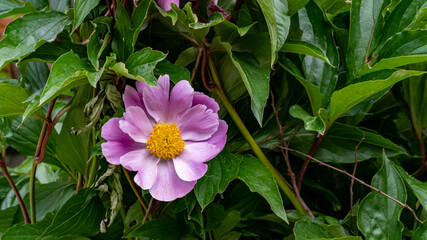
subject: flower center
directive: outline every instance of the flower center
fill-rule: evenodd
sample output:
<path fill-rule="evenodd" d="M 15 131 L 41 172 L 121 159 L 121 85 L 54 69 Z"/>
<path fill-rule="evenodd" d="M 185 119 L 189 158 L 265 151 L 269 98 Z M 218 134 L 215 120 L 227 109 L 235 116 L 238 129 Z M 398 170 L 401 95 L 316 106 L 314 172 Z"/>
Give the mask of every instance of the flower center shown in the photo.
<path fill-rule="evenodd" d="M 165 124 L 167 123 L 154 124 L 154 129 L 151 134 L 146 144 L 146 148 L 151 150 L 150 154 L 154 154 L 163 159 L 171 159 L 175 156 L 181 153 L 184 149 L 185 143 L 181 136 L 181 133 L 179 129 L 176 124 L 172 122 L 173 123 Z"/>

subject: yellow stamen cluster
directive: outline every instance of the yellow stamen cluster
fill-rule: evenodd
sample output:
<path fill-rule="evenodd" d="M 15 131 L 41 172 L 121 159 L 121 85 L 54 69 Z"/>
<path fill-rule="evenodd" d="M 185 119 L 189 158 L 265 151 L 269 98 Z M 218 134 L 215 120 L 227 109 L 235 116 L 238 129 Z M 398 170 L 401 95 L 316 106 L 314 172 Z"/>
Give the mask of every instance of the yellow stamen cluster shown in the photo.
<path fill-rule="evenodd" d="M 184 150 L 185 144 L 184 140 L 182 139 L 181 132 L 177 126 L 177 124 L 172 122 L 173 123 L 165 124 L 167 123 L 154 124 L 154 129 L 151 134 L 146 144 L 146 148 L 151 150 L 151 154 L 154 154 L 163 159 L 171 159 L 175 156 L 179 154 Z"/>

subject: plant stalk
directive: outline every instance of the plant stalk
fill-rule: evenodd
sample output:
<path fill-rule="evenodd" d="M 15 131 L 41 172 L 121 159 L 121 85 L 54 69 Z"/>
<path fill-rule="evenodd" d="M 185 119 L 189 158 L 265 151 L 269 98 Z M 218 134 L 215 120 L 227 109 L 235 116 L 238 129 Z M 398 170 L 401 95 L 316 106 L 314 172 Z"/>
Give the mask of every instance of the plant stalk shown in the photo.
<path fill-rule="evenodd" d="M 7 169 L 6 162 L 6 151 L 5 146 L 0 146 L 1 148 L 1 157 L 0 166 L 1 170 L 5 176 L 9 183 L 9 184 L 14 192 L 17 199 L 18 199 L 21 210 L 25 220 L 25 223 L 30 223 L 30 218 L 27 211 L 26 207 L 19 192 L 10 175 Z"/>
<path fill-rule="evenodd" d="M 286 195 L 298 212 L 302 214 L 307 214 L 303 207 L 295 196 L 294 192 L 290 189 L 284 179 L 267 158 L 262 151 L 253 138 L 229 100 L 223 88 L 218 74 L 216 70 L 212 56 L 208 56 L 208 64 L 212 77 L 217 88 L 214 90 L 222 102 L 241 133 L 247 141 L 250 146 L 255 154 L 260 160 L 268 169 L 272 174 L 278 185 Z"/>
<path fill-rule="evenodd" d="M 128 171 L 123 167 L 122 166 L 123 172 L 124 172 L 127 179 L 131 187 L 139 202 L 141 207 L 141 209 L 143 213 L 148 211 L 148 207 L 143 198 L 138 188 L 133 181 Z M 149 220 L 151 220 L 151 216 L 148 216 Z"/>

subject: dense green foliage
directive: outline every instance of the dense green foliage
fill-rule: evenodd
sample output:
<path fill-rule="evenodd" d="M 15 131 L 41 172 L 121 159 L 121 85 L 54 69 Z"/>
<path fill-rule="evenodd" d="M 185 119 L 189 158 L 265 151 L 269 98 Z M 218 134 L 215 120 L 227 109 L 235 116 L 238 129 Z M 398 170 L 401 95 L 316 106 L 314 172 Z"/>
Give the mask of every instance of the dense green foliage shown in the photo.
<path fill-rule="evenodd" d="M 2 151 L 0 186 L 0 235 L 3 240 L 16 239 L 163 239 L 339 239 L 343 240 L 372 239 L 427 239 L 427 158 L 426 153 L 427 99 L 427 4 L 425 0 L 258 0 L 180 1 L 180 6 L 172 5 L 171 11 L 165 11 L 152 0 L 0 0 L 0 27 L 10 19 L 0 42 L 0 147 Z M 144 81 L 151 86 L 157 86 L 157 77 L 168 73 L 172 81 L 188 80 L 194 88 L 215 98 L 221 107 L 219 114 L 229 125 L 225 150 L 208 163 L 209 169 L 187 196 L 168 203 L 153 200 L 147 191 L 139 189 L 130 179 L 134 173 L 107 163 L 101 152 L 101 128 L 111 117 L 122 117 L 124 109 L 122 95 L 126 85 L 135 86 L 135 81 Z M 9 167 L 16 155 L 26 156 L 26 160 L 16 167 Z M 12 180 L 22 198 L 22 204 L 11 186 Z"/>

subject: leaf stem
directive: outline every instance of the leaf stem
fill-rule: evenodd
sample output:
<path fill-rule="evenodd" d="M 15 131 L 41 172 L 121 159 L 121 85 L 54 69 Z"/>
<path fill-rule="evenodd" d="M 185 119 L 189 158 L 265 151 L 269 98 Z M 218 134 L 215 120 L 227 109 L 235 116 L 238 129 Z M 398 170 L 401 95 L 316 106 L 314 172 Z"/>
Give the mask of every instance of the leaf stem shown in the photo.
<path fill-rule="evenodd" d="M 36 223 L 36 217 L 35 198 L 35 183 L 36 173 L 38 162 L 35 160 L 34 159 L 30 175 L 30 189 L 29 193 L 30 207 L 31 219 L 31 223 Z"/>
<path fill-rule="evenodd" d="M 1 153 L 0 168 L 3 173 L 8 181 L 15 195 L 19 202 L 20 207 L 25 220 L 25 223 L 30 223 L 30 218 L 29 216 L 25 205 L 20 194 L 7 169 L 6 162 L 6 151 L 5 144 L 2 144 L 1 149 Z"/>
<path fill-rule="evenodd" d="M 148 208 L 146 203 L 142 197 L 142 196 L 138 188 L 133 181 L 128 171 L 123 167 L 122 166 L 123 172 L 124 172 L 127 179 L 131 187 L 139 202 L 141 207 L 141 209 L 143 213 L 148 211 Z M 148 216 L 149 220 L 151 220 L 151 216 Z"/>
<path fill-rule="evenodd" d="M 272 174 L 278 185 L 286 195 L 291 202 L 299 213 L 303 214 L 307 214 L 303 207 L 295 196 L 294 192 L 288 187 L 288 185 L 284 179 L 271 163 L 269 161 L 255 141 L 229 100 L 223 88 L 218 74 L 216 70 L 212 56 L 208 56 L 208 64 L 212 78 L 217 88 L 214 90 L 222 102 L 241 133 L 247 141 L 250 146 L 255 154 L 260 160 L 268 169 Z"/>

